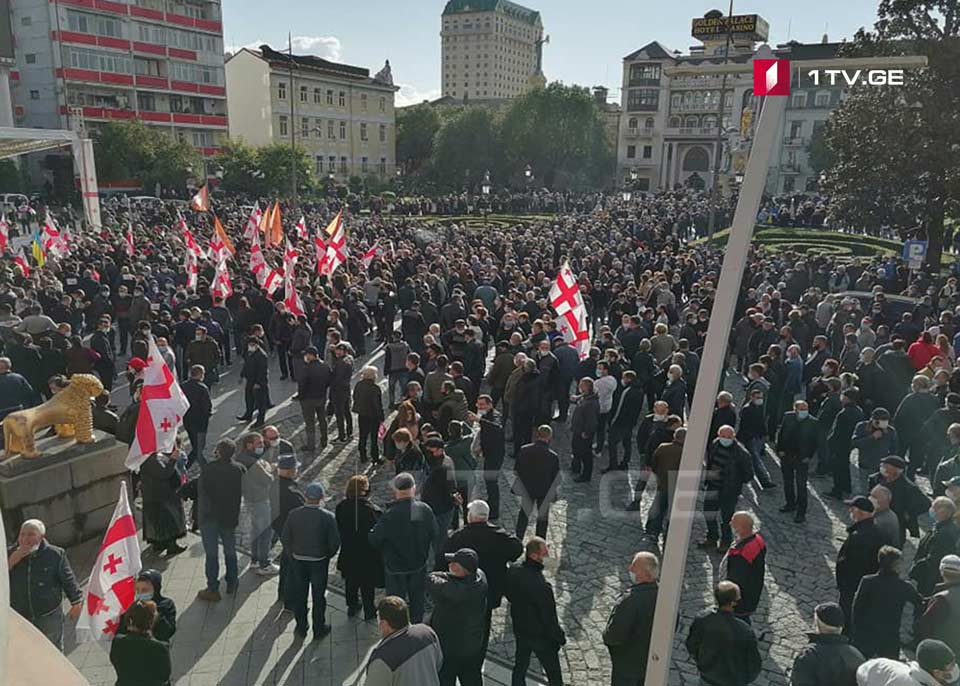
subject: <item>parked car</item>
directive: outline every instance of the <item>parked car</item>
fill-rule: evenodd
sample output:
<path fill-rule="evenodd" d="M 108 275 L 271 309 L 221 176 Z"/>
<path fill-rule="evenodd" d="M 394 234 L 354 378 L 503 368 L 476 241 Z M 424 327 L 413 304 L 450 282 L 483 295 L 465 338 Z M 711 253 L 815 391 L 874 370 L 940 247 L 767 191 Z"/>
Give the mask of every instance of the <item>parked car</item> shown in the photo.
<path fill-rule="evenodd" d="M 884 309 L 887 317 L 894 321 L 899 320 L 904 312 L 913 312 L 916 305 L 920 303 L 920 299 L 906 296 L 885 294 L 886 305 Z M 836 294 L 837 299 L 853 298 L 859 301 L 862 310 L 865 312 L 869 311 L 874 300 L 874 296 L 872 292 L 859 291 L 845 291 Z"/>

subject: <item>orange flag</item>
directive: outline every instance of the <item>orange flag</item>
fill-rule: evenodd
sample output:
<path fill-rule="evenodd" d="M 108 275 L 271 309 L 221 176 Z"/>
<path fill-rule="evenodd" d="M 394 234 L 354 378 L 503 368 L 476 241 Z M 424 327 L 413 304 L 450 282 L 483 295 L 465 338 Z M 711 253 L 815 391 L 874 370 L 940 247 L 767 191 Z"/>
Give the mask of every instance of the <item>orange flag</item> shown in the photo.
<path fill-rule="evenodd" d="M 266 244 L 268 247 L 276 245 L 280 245 L 284 241 L 284 237 L 281 220 L 281 213 L 278 202 L 275 203 L 270 213 L 270 221 L 266 228 Z"/>
<path fill-rule="evenodd" d="M 206 184 L 203 184 L 191 200 L 190 206 L 193 210 L 205 212 L 210 210 L 210 202 L 208 189 Z"/>
<path fill-rule="evenodd" d="M 231 256 L 234 256 L 236 252 L 235 247 L 231 240 L 225 231 L 218 217 L 214 215 L 215 236 L 219 239 L 219 243 L 229 252 Z"/>

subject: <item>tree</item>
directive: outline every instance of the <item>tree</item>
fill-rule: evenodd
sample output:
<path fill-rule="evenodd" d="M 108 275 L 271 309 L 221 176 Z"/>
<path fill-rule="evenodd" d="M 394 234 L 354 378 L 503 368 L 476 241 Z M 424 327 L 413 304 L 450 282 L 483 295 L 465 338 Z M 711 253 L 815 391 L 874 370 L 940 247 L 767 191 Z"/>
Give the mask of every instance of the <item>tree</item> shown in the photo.
<path fill-rule="evenodd" d="M 309 158 L 303 148 L 297 146 L 295 150 L 289 145 L 284 143 L 276 143 L 261 147 L 257 151 L 257 159 L 259 168 L 263 175 L 262 180 L 256 185 L 262 194 L 274 195 L 282 197 L 290 197 L 292 193 L 293 171 L 295 167 L 298 189 L 309 189 L 313 187 L 314 179 Z"/>
<path fill-rule="evenodd" d="M 836 155 L 830 147 L 826 137 L 824 128 L 815 128 L 814 132 L 806 149 L 808 156 L 808 162 L 810 168 L 818 178 L 822 172 L 832 167 L 836 162 Z"/>
<path fill-rule="evenodd" d="M 13 159 L 0 160 L 0 189 L 4 192 L 23 192 L 28 186 L 26 179 L 17 161 Z"/>
<path fill-rule="evenodd" d="M 536 89 L 517 99 L 506 113 L 501 128 L 502 141 L 509 173 L 517 176 L 529 164 L 548 186 L 552 186 L 559 177 L 578 185 L 598 185 L 611 168 L 612 159 L 600 109 L 587 88 L 553 83 L 543 89 Z"/>
<path fill-rule="evenodd" d="M 845 55 L 854 56 L 919 54 L 928 57 L 928 69 L 907 72 L 904 87 L 859 88 L 832 117 L 825 131 L 827 144 L 837 161 L 826 173 L 825 189 L 834 199 L 833 213 L 843 222 L 853 226 L 877 226 L 885 223 L 897 228 L 902 236 L 923 237 L 929 241 L 927 263 L 939 270 L 946 216 L 956 216 L 960 207 L 960 166 L 956 162 L 960 139 L 960 0 L 881 0 L 873 32 L 861 30 Z"/>
<path fill-rule="evenodd" d="M 96 162 L 98 178 L 107 181 L 138 179 L 144 188 L 151 189 L 158 183 L 163 186 L 181 189 L 185 187 L 188 178 L 202 175 L 202 160 L 196 149 L 186 143 L 175 140 L 166 130 L 136 121 L 122 122 L 108 122 L 100 127 L 94 137 Z"/>
<path fill-rule="evenodd" d="M 445 120 L 435 137 L 432 159 L 432 172 L 437 183 L 441 188 L 461 190 L 465 185 L 472 186 L 479 183 L 486 171 L 496 174 L 499 169 L 498 151 L 502 148 L 492 112 L 485 107 L 472 107 L 464 109 L 455 116 Z"/>
<path fill-rule="evenodd" d="M 396 152 L 397 159 L 407 174 L 414 175 L 420 173 L 429 162 L 433 152 L 434 140 L 441 124 L 439 115 L 434 108 L 426 104 L 422 104 L 398 110 L 396 119 L 397 129 Z"/>
<path fill-rule="evenodd" d="M 223 176 L 220 186 L 222 190 L 250 195 L 256 195 L 261 191 L 259 156 L 257 149 L 240 140 L 234 139 L 228 139 L 221 147 L 221 151 L 214 160 L 223 169 Z"/>

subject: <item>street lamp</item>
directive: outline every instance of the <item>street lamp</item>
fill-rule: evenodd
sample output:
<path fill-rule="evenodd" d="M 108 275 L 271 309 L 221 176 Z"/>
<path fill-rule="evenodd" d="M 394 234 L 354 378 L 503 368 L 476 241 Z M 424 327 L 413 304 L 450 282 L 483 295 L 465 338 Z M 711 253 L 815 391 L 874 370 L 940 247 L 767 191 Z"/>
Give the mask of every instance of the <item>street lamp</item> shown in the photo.
<path fill-rule="evenodd" d="M 490 172 L 486 171 L 483 178 L 482 187 L 482 192 L 484 196 L 489 196 L 491 189 L 491 185 Z"/>
<path fill-rule="evenodd" d="M 532 181 L 533 177 L 533 172 L 530 164 L 526 164 L 524 172 L 524 175 L 527 181 L 528 182 Z"/>
<path fill-rule="evenodd" d="M 625 202 L 629 202 L 631 200 L 632 196 L 632 192 L 628 189 L 624 189 L 622 193 L 622 198 Z"/>

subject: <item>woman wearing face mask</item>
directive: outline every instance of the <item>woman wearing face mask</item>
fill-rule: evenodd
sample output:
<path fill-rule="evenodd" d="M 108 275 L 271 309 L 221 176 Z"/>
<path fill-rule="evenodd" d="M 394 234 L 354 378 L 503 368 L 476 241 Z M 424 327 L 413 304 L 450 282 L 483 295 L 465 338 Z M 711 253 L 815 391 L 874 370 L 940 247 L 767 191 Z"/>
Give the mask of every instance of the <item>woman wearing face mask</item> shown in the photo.
<path fill-rule="evenodd" d="M 176 623 L 177 613 L 175 604 L 173 600 L 162 595 L 162 577 L 159 571 L 152 569 L 140 571 L 135 581 L 135 602 L 152 602 L 156 605 L 157 615 L 152 631 L 153 637 L 160 641 L 169 642 L 176 631 Z M 128 610 L 120 618 L 117 636 L 128 634 L 128 623 L 127 618 Z"/>
<path fill-rule="evenodd" d="M 140 471 L 140 482 L 143 501 L 144 538 L 157 553 L 165 551 L 168 557 L 183 552 L 186 548 L 178 544 L 177 540 L 186 536 L 186 527 L 181 497 L 178 492 L 182 483 L 181 476 L 177 469 L 177 462 L 182 457 L 178 439 L 174 449 L 170 454 L 154 453 L 142 465 Z"/>

